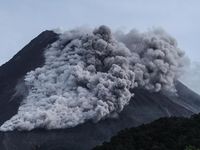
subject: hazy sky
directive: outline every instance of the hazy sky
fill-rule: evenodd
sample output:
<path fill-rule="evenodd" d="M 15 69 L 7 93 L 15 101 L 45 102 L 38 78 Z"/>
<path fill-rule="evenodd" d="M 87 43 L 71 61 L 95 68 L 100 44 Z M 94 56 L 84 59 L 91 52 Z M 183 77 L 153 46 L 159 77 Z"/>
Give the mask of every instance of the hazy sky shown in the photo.
<path fill-rule="evenodd" d="M 143 31 L 153 27 L 161 27 L 163 28 L 177 39 L 179 46 L 185 50 L 191 59 L 198 61 L 200 57 L 199 45 L 200 41 L 199 35 L 200 29 L 200 0 L 124 0 L 0 0 L 0 34 L 1 32 L 0 41 L 0 64 L 1 64 L 9 60 L 12 56 L 29 42 L 33 38 L 44 30 L 60 27 L 67 30 L 68 29 L 84 25 L 88 25 L 94 27 L 103 24 L 107 25 L 116 29 L 128 30 L 132 28 L 136 28 Z"/>

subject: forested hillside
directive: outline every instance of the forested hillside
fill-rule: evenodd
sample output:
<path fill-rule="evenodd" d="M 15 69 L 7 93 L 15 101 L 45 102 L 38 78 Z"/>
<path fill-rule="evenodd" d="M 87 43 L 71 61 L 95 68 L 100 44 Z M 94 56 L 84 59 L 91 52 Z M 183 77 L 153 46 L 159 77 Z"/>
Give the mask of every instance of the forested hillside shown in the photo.
<path fill-rule="evenodd" d="M 177 117 L 169 118 L 162 118 L 149 124 L 140 126 L 135 128 L 126 129 L 118 133 L 116 136 L 112 137 L 110 142 L 105 142 L 102 146 L 98 146 L 93 149 L 94 150 L 197 150 L 200 146 L 200 114 L 196 115 L 193 115 L 190 119 L 188 118 L 175 118 Z"/>

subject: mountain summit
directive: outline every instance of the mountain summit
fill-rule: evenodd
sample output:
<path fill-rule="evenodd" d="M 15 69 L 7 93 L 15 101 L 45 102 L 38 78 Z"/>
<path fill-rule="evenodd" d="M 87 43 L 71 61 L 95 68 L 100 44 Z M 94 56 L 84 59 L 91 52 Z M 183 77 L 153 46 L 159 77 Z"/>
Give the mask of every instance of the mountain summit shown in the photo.
<path fill-rule="evenodd" d="M 178 81 L 178 77 L 182 63 L 182 52 L 178 49 L 175 40 L 163 31 L 151 31 L 147 33 L 140 33 L 133 31 L 127 34 L 112 34 L 109 28 L 102 26 L 97 29 L 90 31 L 75 30 L 67 32 L 63 34 L 58 34 L 51 31 L 45 31 L 35 38 L 9 61 L 0 67 L 0 142 L 0 150 L 24 149 L 28 150 L 37 149 L 37 150 L 48 149 L 54 150 L 59 149 L 68 149 L 87 150 L 103 142 L 108 140 L 119 131 L 125 128 L 136 126 L 150 122 L 161 117 L 180 116 L 188 117 L 195 113 L 200 112 L 200 96 L 195 93 Z M 23 132 L 20 130 L 33 130 Z M 55 130 L 44 130 L 46 129 L 57 129 Z"/>

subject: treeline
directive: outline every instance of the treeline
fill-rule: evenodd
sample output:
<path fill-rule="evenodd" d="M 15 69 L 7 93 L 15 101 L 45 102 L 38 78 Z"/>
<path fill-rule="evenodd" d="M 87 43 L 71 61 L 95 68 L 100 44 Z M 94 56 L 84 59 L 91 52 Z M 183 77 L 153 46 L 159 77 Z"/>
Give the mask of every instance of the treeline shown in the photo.
<path fill-rule="evenodd" d="M 200 114 L 196 115 L 194 115 L 190 118 L 178 118 L 174 117 L 168 118 L 162 118 L 151 123 L 150 124 L 142 125 L 141 126 L 128 129 L 126 129 L 120 132 L 115 136 L 111 138 L 110 142 L 105 142 L 101 145 L 94 148 L 93 150 L 200 150 L 200 137 Z"/>

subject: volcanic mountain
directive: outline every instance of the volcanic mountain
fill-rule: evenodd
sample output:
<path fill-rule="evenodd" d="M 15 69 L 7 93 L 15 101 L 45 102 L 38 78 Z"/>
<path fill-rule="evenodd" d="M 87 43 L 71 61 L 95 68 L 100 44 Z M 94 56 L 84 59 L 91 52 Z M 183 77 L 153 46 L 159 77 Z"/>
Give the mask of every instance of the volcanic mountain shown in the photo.
<path fill-rule="evenodd" d="M 30 120 L 29 116 L 24 117 L 23 114 L 25 109 L 24 105 L 29 109 L 33 109 L 34 115 L 37 116 L 37 113 L 35 109 L 36 106 L 29 103 L 27 99 L 34 90 L 34 86 L 27 85 L 27 80 L 32 71 L 47 65 L 46 58 L 48 55 L 45 51 L 50 48 L 53 43 L 55 47 L 64 48 L 62 46 L 54 44 L 60 38 L 59 34 L 52 31 L 44 31 L 39 36 L 34 39 L 20 51 L 9 61 L 0 67 L 0 123 L 1 127 L 0 136 L 0 150 L 19 150 L 23 149 L 30 150 L 41 150 L 45 149 L 52 150 L 67 150 L 88 150 L 103 142 L 108 140 L 119 131 L 123 129 L 147 123 L 162 117 L 181 116 L 187 117 L 200 112 L 200 96 L 185 86 L 184 84 L 177 80 L 173 83 L 176 90 L 175 94 L 170 94 L 160 89 L 160 85 L 156 83 L 155 90 L 151 85 L 140 86 L 139 79 L 138 80 L 139 86 L 132 87 L 128 81 L 126 87 L 129 87 L 130 93 L 134 93 L 134 96 L 130 96 L 126 93 L 126 89 L 122 89 L 118 92 L 122 95 L 117 96 L 119 105 L 115 105 L 115 98 L 111 108 L 108 109 L 110 113 L 103 112 L 103 116 L 99 117 L 102 111 L 94 109 L 95 111 L 91 113 L 86 113 L 90 108 L 86 108 L 79 114 L 88 114 L 83 116 L 84 119 L 76 117 L 76 122 L 62 122 L 58 125 L 50 120 L 46 121 L 49 116 L 47 114 L 43 115 L 38 118 Z M 95 35 L 102 35 L 101 38 L 109 43 L 110 39 L 102 28 L 94 32 Z M 74 48 L 74 44 L 79 45 L 78 41 L 71 42 L 70 38 L 63 37 L 60 39 L 65 39 L 63 44 L 64 46 L 69 45 Z M 103 72 L 100 76 L 106 77 L 104 73 L 109 69 L 107 67 L 100 67 L 96 65 L 96 70 Z M 90 37 L 82 39 L 79 32 L 74 35 L 83 41 L 90 39 Z M 97 94 L 90 89 L 95 88 L 92 85 L 88 86 L 87 90 L 93 92 L 91 97 Z M 80 86 L 85 87 L 86 85 L 81 79 L 77 84 Z M 124 95 L 127 103 L 121 105 L 121 99 Z M 118 58 L 129 56 L 116 52 L 121 57 L 115 56 Z M 37 97 L 31 101 L 32 103 L 40 101 Z M 131 81 L 131 72 L 123 81 L 128 78 Z M 155 45 L 151 45 L 151 49 L 155 49 Z M 95 102 L 102 98 L 98 94 L 98 98 Z M 89 69 L 93 71 L 93 67 L 88 67 Z M 74 94 L 70 88 L 70 94 Z M 67 119 L 62 117 L 61 121 Z M 82 57 L 82 53 L 78 53 L 81 57 Z M 48 98 L 52 95 L 47 94 Z M 100 48 L 103 42 L 100 42 Z M 72 115 L 72 119 L 74 119 L 73 112 Z M 96 52 L 94 57 L 97 57 Z M 122 88 L 121 83 L 119 88 Z M 38 124 L 37 120 L 41 121 Z M 85 77 L 84 81 L 88 79 Z M 54 55 L 60 55 L 55 53 Z M 68 104 L 66 104 L 68 110 Z M 55 107 L 53 105 L 49 107 Z M 137 40 L 133 42 L 138 42 Z"/>

